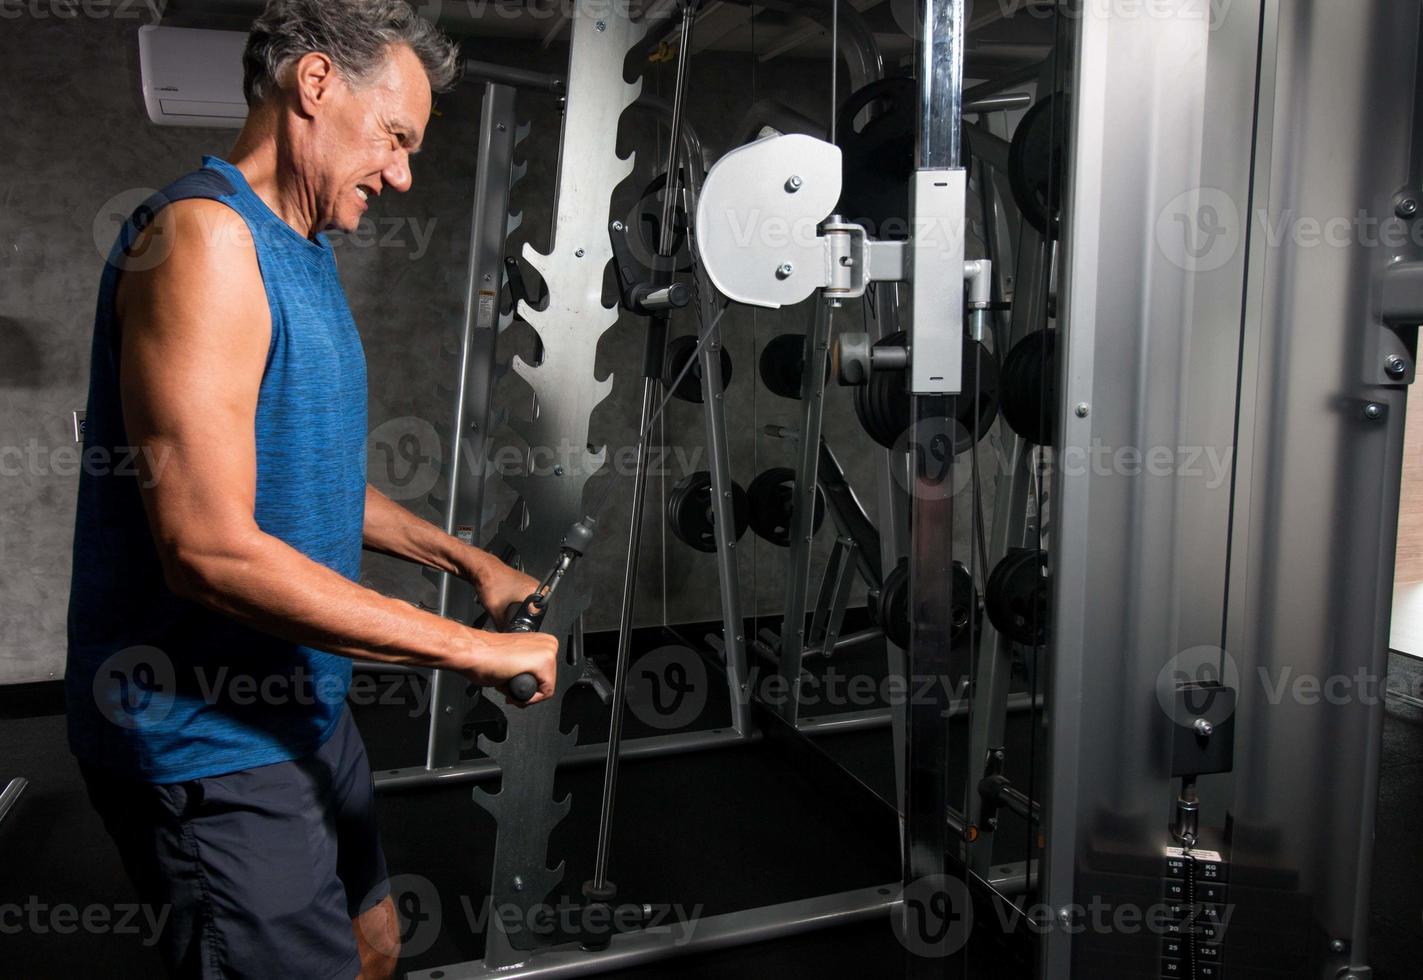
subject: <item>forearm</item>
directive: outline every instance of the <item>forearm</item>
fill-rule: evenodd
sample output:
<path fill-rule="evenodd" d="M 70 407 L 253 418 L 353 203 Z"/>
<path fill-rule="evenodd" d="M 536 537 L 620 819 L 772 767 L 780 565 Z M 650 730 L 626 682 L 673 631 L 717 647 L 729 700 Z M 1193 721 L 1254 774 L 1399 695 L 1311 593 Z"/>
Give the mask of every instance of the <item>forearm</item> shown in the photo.
<path fill-rule="evenodd" d="M 418 517 L 369 485 L 366 494 L 363 542 L 365 548 L 454 574 L 477 579 L 482 578 L 499 564 L 493 556 L 448 534 L 433 524 Z"/>
<path fill-rule="evenodd" d="M 182 595 L 244 624 L 287 640 L 359 659 L 467 670 L 486 652 L 479 632 L 363 587 L 255 527 L 211 554 L 184 557 L 175 576 L 169 575 Z"/>

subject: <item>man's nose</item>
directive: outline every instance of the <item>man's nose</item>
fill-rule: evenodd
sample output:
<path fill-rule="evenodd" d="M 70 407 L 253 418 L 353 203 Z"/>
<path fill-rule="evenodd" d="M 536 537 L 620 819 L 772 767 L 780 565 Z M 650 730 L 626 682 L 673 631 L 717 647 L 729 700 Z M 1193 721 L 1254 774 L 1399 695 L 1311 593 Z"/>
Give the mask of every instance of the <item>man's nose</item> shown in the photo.
<path fill-rule="evenodd" d="M 391 163 L 382 173 L 382 177 L 388 186 L 399 192 L 406 192 L 412 184 L 412 178 L 409 163 L 408 154 L 403 152 L 398 154 Z"/>

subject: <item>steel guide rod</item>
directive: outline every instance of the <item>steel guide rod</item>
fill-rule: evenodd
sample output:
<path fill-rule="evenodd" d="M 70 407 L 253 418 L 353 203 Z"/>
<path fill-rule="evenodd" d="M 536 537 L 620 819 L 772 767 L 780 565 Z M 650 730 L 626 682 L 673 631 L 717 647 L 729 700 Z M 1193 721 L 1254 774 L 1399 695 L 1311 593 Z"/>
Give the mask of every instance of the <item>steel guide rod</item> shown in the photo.
<path fill-rule="evenodd" d="M 948 759 L 950 730 L 944 713 L 950 706 L 947 680 L 957 689 L 951 645 L 953 497 L 929 477 L 925 466 L 911 454 L 912 519 L 909 554 L 911 631 L 907 667 L 913 697 L 908 705 L 904 767 L 903 877 L 906 888 L 928 880 L 936 892 L 949 870 L 949 852 L 959 853 L 946 818 L 949 807 Z M 922 0 L 918 68 L 920 106 L 916 152 L 915 226 L 924 202 L 919 193 L 929 180 L 961 166 L 960 126 L 963 92 L 963 47 L 965 0 Z M 952 928 L 926 929 L 905 910 L 903 926 L 924 943 L 923 955 L 906 958 L 907 977 L 943 975 L 947 956 L 956 951 L 950 943 Z M 912 395 L 913 444 L 928 446 L 936 427 L 947 415 L 946 395 L 957 392 L 959 378 L 947 378 L 940 387 Z M 910 335 L 911 347 L 928 335 L 918 295 L 928 284 L 917 283 Z M 946 906 L 941 912 L 946 924 L 964 911 Z M 960 338 L 937 336 L 937 342 L 959 344 Z M 925 349 L 913 352 L 916 365 L 925 359 Z M 964 234 L 961 226 L 947 229 L 949 236 Z"/>
<path fill-rule="evenodd" d="M 710 452 L 714 518 L 718 529 L 735 529 L 735 522 L 728 434 L 726 430 L 724 387 L 720 356 L 722 341 L 718 327 L 706 328 L 717 320 L 716 293 L 703 265 L 696 260 L 694 273 L 696 288 L 693 300 L 696 305 L 699 338 L 703 335 L 699 360 L 702 375 L 707 445 Z M 745 627 L 741 604 L 734 534 L 718 534 L 717 560 L 723 620 L 722 646 L 729 698 L 732 729 L 743 734 L 751 731 L 747 676 Z M 687 211 L 694 214 L 701 183 L 699 142 L 689 141 L 686 150 L 689 162 L 686 168 Z"/>
<path fill-rule="evenodd" d="M 785 606 L 778 657 L 778 672 L 789 693 L 780 709 L 781 716 L 793 726 L 798 721 L 802 676 L 801 667 L 806 638 L 805 618 L 814 532 L 814 518 L 826 372 L 829 359 L 829 342 L 832 332 L 833 300 L 818 296 L 814 302 L 812 327 L 808 334 L 803 381 L 803 408 L 795 471 L 795 484 L 790 536 L 792 546 L 786 583 Z"/>
<path fill-rule="evenodd" d="M 606 889 L 611 833 L 612 810 L 615 800 L 627 678 L 646 491 L 648 453 L 653 417 L 661 390 L 660 375 L 666 340 L 667 317 L 659 314 L 648 322 L 638 442 L 636 452 L 633 496 L 625 561 L 624 580 L 598 835 L 591 889 L 596 894 Z M 668 259 L 672 250 L 680 140 L 686 80 L 686 69 L 697 0 L 690 0 L 682 6 L 682 32 L 679 47 L 667 160 L 667 173 L 658 246 L 658 259 Z M 670 269 L 653 268 L 656 282 L 672 275 Z M 688 160 L 688 168 L 700 162 Z"/>

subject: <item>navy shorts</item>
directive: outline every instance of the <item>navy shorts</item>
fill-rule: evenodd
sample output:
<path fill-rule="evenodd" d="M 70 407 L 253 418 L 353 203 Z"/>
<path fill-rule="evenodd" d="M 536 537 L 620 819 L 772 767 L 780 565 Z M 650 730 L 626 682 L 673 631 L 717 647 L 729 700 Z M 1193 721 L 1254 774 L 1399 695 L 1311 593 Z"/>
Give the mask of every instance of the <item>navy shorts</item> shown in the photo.
<path fill-rule="evenodd" d="M 301 759 L 171 784 L 150 784 L 81 765 L 91 801 L 101 816 L 144 903 L 168 913 L 159 944 L 170 973 L 178 977 L 353 978 L 361 969 L 351 920 L 378 904 L 388 893 L 387 868 L 376 830 L 373 783 L 364 745 L 347 708 L 327 741 L 314 753 Z"/>

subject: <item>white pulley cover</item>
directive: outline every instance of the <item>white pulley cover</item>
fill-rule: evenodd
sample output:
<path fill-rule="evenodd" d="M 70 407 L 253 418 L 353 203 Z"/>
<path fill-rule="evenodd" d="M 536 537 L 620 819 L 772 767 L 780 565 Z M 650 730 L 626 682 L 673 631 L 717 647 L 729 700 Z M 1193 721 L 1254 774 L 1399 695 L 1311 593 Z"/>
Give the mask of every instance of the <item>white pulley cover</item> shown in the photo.
<path fill-rule="evenodd" d="M 833 144 L 800 133 L 766 137 L 728 152 L 709 170 L 698 204 L 695 222 L 697 249 L 713 285 L 729 299 L 749 305 L 774 308 L 797 303 L 831 282 L 829 252 L 817 229 L 839 202 L 842 183 L 841 150 Z"/>

